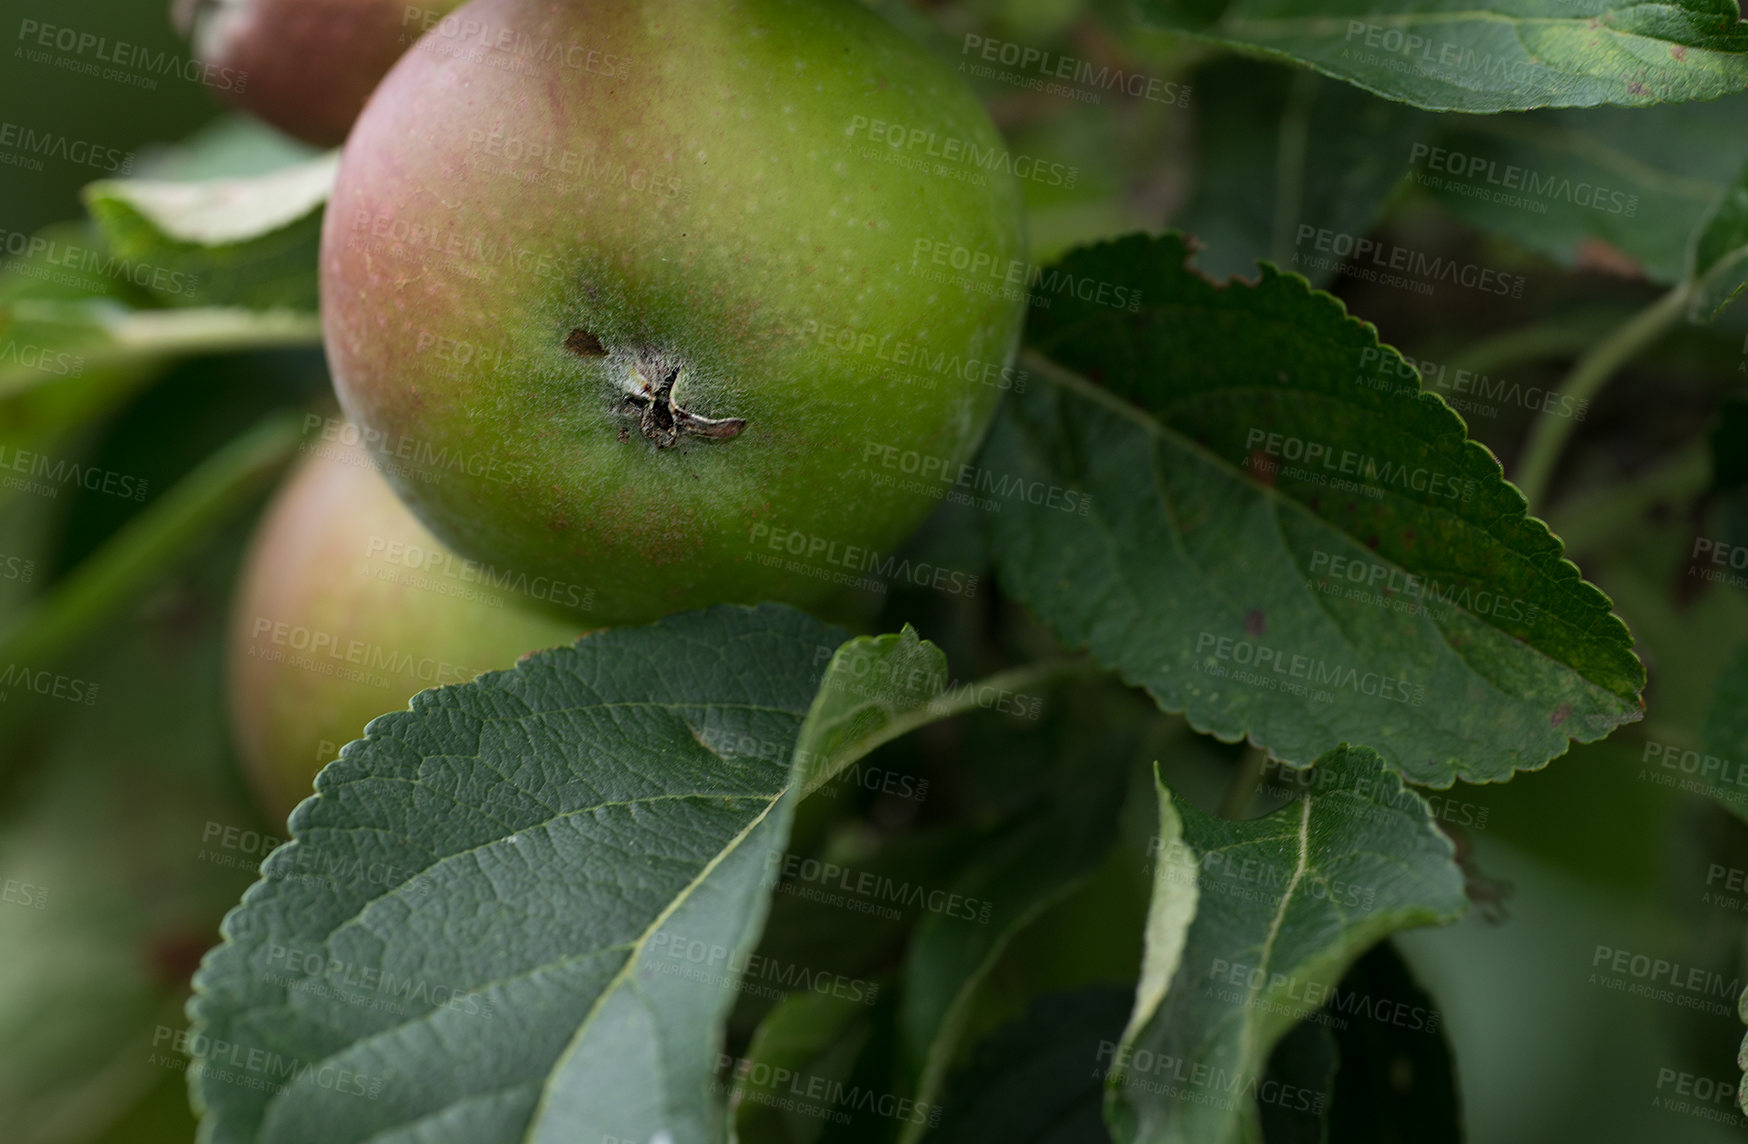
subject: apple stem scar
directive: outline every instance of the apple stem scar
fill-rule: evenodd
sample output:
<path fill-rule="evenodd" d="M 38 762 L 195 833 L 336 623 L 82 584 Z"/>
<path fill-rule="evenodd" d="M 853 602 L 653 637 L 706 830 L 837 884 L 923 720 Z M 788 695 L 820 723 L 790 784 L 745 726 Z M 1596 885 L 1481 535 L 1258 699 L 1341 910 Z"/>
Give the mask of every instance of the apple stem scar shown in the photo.
<path fill-rule="evenodd" d="M 746 426 L 743 418 L 707 418 L 687 410 L 674 401 L 673 392 L 684 367 L 679 363 L 672 363 L 658 351 L 645 349 L 638 351 L 629 380 L 630 387 L 623 395 L 625 403 L 641 410 L 639 425 L 642 434 L 659 448 L 674 447 L 682 435 L 706 440 L 723 441 L 737 436 Z M 588 330 L 572 329 L 565 339 L 565 348 L 582 357 L 605 357 L 609 353 L 599 338 Z"/>

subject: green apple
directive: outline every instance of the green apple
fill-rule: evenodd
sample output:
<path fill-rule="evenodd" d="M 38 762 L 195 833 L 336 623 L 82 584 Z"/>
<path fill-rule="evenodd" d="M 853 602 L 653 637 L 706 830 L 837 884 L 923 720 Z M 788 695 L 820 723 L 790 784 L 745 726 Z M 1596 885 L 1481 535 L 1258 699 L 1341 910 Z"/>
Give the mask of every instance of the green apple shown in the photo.
<path fill-rule="evenodd" d="M 339 399 L 418 516 L 460 553 L 561 578 L 589 569 L 600 622 L 625 623 L 712 603 L 781 600 L 807 607 L 843 584 L 892 576 L 893 551 L 939 499 L 892 481 L 870 458 L 911 458 L 936 479 L 962 472 L 1015 372 L 1012 363 L 1026 299 L 1022 207 L 1011 156 L 961 78 L 851 0 L 757 0 L 704 4 L 664 0 L 473 0 L 452 17 L 478 33 L 445 49 L 409 51 L 375 92 L 347 143 L 324 225 L 320 271 L 325 339 Z"/>
<path fill-rule="evenodd" d="M 543 608 L 555 596 L 575 605 L 585 600 L 458 557 L 428 533 L 403 505 L 361 448 L 319 441 L 273 500 L 252 543 L 232 610 L 228 651 L 229 703 L 234 740 L 263 807 L 280 818 L 310 793 L 315 773 L 377 715 L 402 708 L 421 689 L 471 680 L 482 671 L 511 667 L 524 653 L 571 642 L 581 631 L 577 620 Z"/>
<path fill-rule="evenodd" d="M 241 81 L 225 93 L 241 106 L 287 133 L 319 146 L 332 147 L 343 141 L 369 95 L 402 52 L 458 5 L 461 0 L 175 0 L 172 19 L 203 62 L 239 73 Z"/>

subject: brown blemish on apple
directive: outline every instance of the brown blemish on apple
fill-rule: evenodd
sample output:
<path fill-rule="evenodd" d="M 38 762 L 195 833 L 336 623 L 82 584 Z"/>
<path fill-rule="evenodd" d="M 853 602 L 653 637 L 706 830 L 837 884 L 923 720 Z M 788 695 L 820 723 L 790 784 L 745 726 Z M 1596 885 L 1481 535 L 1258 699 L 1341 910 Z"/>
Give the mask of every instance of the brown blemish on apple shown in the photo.
<path fill-rule="evenodd" d="M 564 344 L 565 348 L 580 357 L 603 357 L 607 355 L 607 350 L 599 338 L 592 332 L 579 328 L 574 328 L 567 334 Z"/>

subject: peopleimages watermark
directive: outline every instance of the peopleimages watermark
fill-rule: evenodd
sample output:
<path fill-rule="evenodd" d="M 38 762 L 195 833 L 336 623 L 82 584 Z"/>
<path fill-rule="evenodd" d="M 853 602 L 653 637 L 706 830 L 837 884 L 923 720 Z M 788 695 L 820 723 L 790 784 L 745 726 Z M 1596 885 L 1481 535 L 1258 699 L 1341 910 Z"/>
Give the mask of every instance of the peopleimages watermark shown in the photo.
<path fill-rule="evenodd" d="M 1541 613 L 1538 606 L 1515 597 L 1509 597 L 1487 587 L 1463 582 L 1446 582 L 1431 576 L 1418 575 L 1374 559 L 1340 554 L 1314 548 L 1309 569 L 1314 578 L 1315 590 L 1328 594 L 1342 593 L 1347 598 L 1411 614 L 1460 611 L 1475 617 L 1508 620 L 1524 625 L 1533 624 Z"/>
<path fill-rule="evenodd" d="M 1344 776 L 1318 767 L 1298 767 L 1270 758 L 1264 764 L 1258 792 L 1281 798 L 1315 797 L 1318 793 L 1339 783 L 1339 788 L 1361 794 L 1364 801 L 1323 802 L 1318 809 L 1321 814 L 1352 818 L 1374 818 L 1401 813 L 1416 815 L 1427 811 L 1435 821 L 1471 829 L 1486 829 L 1490 816 L 1490 807 L 1455 797 L 1450 791 L 1418 791 L 1397 785 L 1396 780 L 1385 774 L 1370 776 Z"/>
<path fill-rule="evenodd" d="M 777 527 L 761 522 L 750 525 L 748 543 L 756 547 L 762 544 L 777 556 L 755 551 L 747 552 L 745 560 L 883 595 L 892 584 L 930 589 L 971 598 L 977 594 L 978 575 L 892 554 L 883 555 L 876 549 L 846 544 L 833 538 Z"/>
<path fill-rule="evenodd" d="M 905 706 L 918 705 L 928 710 L 945 712 L 962 706 L 967 699 L 978 708 L 1036 720 L 1042 713 L 1043 697 L 1016 692 L 984 682 L 965 683 L 944 679 L 931 666 L 912 659 L 893 661 L 874 656 L 860 655 L 846 658 L 823 680 L 822 688 Z M 826 664 L 838 649 L 832 645 L 818 645 L 815 654 L 815 667 Z"/>
<path fill-rule="evenodd" d="M 1651 1107 L 1665 1111 L 1689 1115 L 1699 1119 L 1741 1127 L 1748 1127 L 1748 1123 L 1737 1104 L 1740 1079 L 1713 1078 L 1669 1067 L 1659 1067 Z"/>
<path fill-rule="evenodd" d="M 1235 1110 L 1252 1101 L 1293 1111 L 1321 1113 L 1328 1100 L 1325 1092 L 1204 1061 L 1196 1061 L 1102 1039 L 1098 1046 L 1092 1076 L 1104 1080 L 1115 1074 L 1124 1089 L 1164 1096 L 1177 1102 Z"/>
<path fill-rule="evenodd" d="M 429 981 L 421 977 L 399 973 L 392 968 L 366 965 L 337 958 L 320 946 L 302 947 L 269 941 L 260 979 L 288 990 L 377 1011 L 406 1014 L 411 1006 L 419 1013 L 444 1009 L 489 1020 L 496 1016 L 491 1000 L 472 990 Z"/>
<path fill-rule="evenodd" d="M 1410 148 L 1409 165 L 1425 167 L 1412 173 L 1416 183 L 1541 214 L 1546 214 L 1549 200 L 1562 200 L 1570 204 L 1625 218 L 1635 218 L 1640 196 L 1607 189 L 1587 181 L 1541 174 L 1533 169 L 1416 141 Z"/>
<path fill-rule="evenodd" d="M 159 293 L 194 299 L 199 287 L 199 276 L 121 257 L 94 246 L 82 246 L 23 232 L 0 229 L 0 251 L 23 262 L 10 262 L 7 267 L 10 272 L 39 280 L 74 286 L 87 285 L 77 274 L 93 274 Z"/>
<path fill-rule="evenodd" d="M 1333 689 L 1347 690 L 1361 695 L 1419 707 L 1425 702 L 1425 687 L 1398 676 L 1367 670 L 1277 648 L 1249 639 L 1240 639 L 1203 631 L 1197 637 L 1194 671 L 1272 690 L 1280 690 L 1319 702 L 1333 702 Z"/>
<path fill-rule="evenodd" d="M 1420 75 L 1452 82 L 1465 78 L 1488 77 L 1495 83 L 1532 93 L 1546 90 L 1544 71 L 1520 57 L 1497 56 L 1470 43 L 1435 39 L 1398 28 L 1350 18 L 1338 57 L 1401 73 Z"/>
<path fill-rule="evenodd" d="M 174 1069 L 189 1067 L 184 1057 L 196 1057 L 191 1074 L 230 1085 L 273 1093 L 286 1092 L 293 1084 L 308 1083 L 337 1094 L 361 1096 L 373 1101 L 379 1098 L 386 1081 L 333 1063 L 309 1062 L 262 1048 L 251 1048 L 190 1030 L 158 1025 L 154 1032 L 148 1064 Z"/>
<path fill-rule="evenodd" d="M 1156 835 L 1149 840 L 1147 870 L 1152 871 L 1163 857 L 1167 861 L 1167 880 L 1179 884 L 1197 883 L 1204 890 L 1228 896 L 1256 900 L 1274 900 L 1281 897 L 1294 880 L 1293 872 L 1274 864 L 1226 850 L 1209 850 L 1198 855 L 1192 846 L 1178 838 L 1167 842 Z M 1376 887 L 1328 877 L 1306 882 L 1299 890 L 1309 900 L 1324 900 L 1348 910 L 1370 910 L 1376 898 Z M 1196 867 L 1195 873 L 1185 870 L 1186 865 Z"/>
<path fill-rule="evenodd" d="M 11 878 L 0 879 L 0 904 L 13 905 L 38 910 L 46 909 L 48 892 L 45 887 L 33 883 Z"/>
<path fill-rule="evenodd" d="M 629 75 L 633 66 L 631 58 L 600 51 L 574 41 L 549 40 L 531 36 L 526 29 L 507 24 L 495 24 L 469 12 L 407 6 L 401 23 L 407 39 L 418 37 L 415 49 L 526 75 L 539 74 L 539 68 L 560 67 L 575 72 L 611 78 Z"/>
<path fill-rule="evenodd" d="M 920 802 L 926 800 L 931 780 L 908 773 L 866 764 L 859 761 L 846 768 L 825 785 L 815 792 L 813 797 L 836 798 L 844 789 L 852 787 L 905 800 Z"/>
<path fill-rule="evenodd" d="M 1513 405 L 1532 411 L 1583 422 L 1591 400 L 1554 389 L 1491 378 L 1488 374 L 1421 359 L 1416 360 L 1374 345 L 1360 351 L 1360 373 L 1355 377 L 1356 384 L 1382 392 L 1417 392 L 1423 388 L 1438 391 L 1448 405 L 1467 415 L 1498 416 L 1501 405 Z"/>
<path fill-rule="evenodd" d="M 767 857 L 767 879 L 775 891 L 898 921 L 903 915 L 900 907 L 918 909 L 945 917 L 987 925 L 994 903 L 951 891 L 925 886 L 871 871 L 859 871 L 851 867 L 792 853 L 774 852 Z"/>
<path fill-rule="evenodd" d="M 288 852 L 288 859 L 277 864 L 270 877 L 287 882 L 328 885 L 378 885 L 412 895 L 424 893 L 429 887 L 413 870 L 384 862 L 346 856 L 331 850 L 302 845 Z M 252 830 L 210 820 L 203 825 L 199 860 L 217 865 L 254 872 L 285 843 L 282 839 Z"/>
<path fill-rule="evenodd" d="M 488 269 L 512 269 L 535 278 L 558 279 L 566 273 L 565 263 L 548 249 L 520 246 L 500 235 L 481 230 L 459 231 L 386 212 L 374 212 L 360 206 L 352 211 L 345 233 L 346 246 L 379 257 L 390 257 L 480 280 Z"/>
<path fill-rule="evenodd" d="M 300 442 L 299 451 L 372 469 L 386 476 L 426 482 L 438 479 L 440 474 L 459 474 L 499 484 L 525 483 L 532 472 L 531 466 L 510 463 L 490 452 L 463 453 L 419 438 L 361 427 L 348 420 L 307 413 L 303 423 L 304 441 Z M 363 448 L 363 454 L 353 458 L 336 449 L 325 449 L 310 440 L 312 436 L 332 445 Z"/>
<path fill-rule="evenodd" d="M 1383 459 L 1332 444 L 1252 427 L 1246 432 L 1244 467 L 1272 476 L 1278 474 L 1337 488 L 1328 478 L 1352 477 L 1363 483 L 1353 489 L 1369 488 L 1419 492 L 1435 497 L 1466 502 L 1473 497 L 1478 486 L 1473 478 L 1456 477 L 1426 468 Z M 1293 471 L 1276 464 L 1265 463 L 1258 454 L 1303 466 Z"/>
<path fill-rule="evenodd" d="M 830 753 L 794 747 L 791 740 L 766 739 L 742 732 L 726 732 L 712 728 L 701 728 L 696 735 L 706 749 L 724 758 L 741 759 L 758 759 L 786 766 L 799 765 L 810 771 L 831 758 Z M 812 797 L 836 798 L 844 788 L 853 787 L 906 800 L 921 802 L 927 798 L 930 780 L 858 760 L 840 771 L 826 784 L 813 792 Z M 325 745 L 331 755 L 335 747 L 330 743 Z M 825 660 L 816 657 L 816 666 Z M 826 649 L 827 659 L 833 649 Z"/>
<path fill-rule="evenodd" d="M 979 185 L 987 181 L 980 176 L 998 172 L 1009 174 L 1019 179 L 1053 187 L 1073 188 L 1079 180 L 1079 168 L 1024 155 L 1016 155 L 999 146 L 985 146 L 953 136 L 943 136 L 926 126 L 890 122 L 855 114 L 844 132 L 850 141 L 868 143 L 859 153 L 864 157 L 902 156 L 915 159 L 926 169 L 926 160 L 934 159 L 964 169 L 965 174 L 977 174 Z M 936 173 L 949 173 L 938 165 Z"/>
<path fill-rule="evenodd" d="M 1004 391 L 1025 392 L 1029 372 L 1013 366 L 962 355 L 950 350 L 934 350 L 917 342 L 810 319 L 801 324 L 799 336 L 822 347 L 862 356 L 874 361 L 899 367 L 897 376 L 906 381 L 919 380 L 932 391 L 938 378 L 970 382 Z"/>
<path fill-rule="evenodd" d="M 0 583 L 9 582 L 28 584 L 33 581 L 35 569 L 35 560 L 0 552 Z"/>
<path fill-rule="evenodd" d="M 554 187 L 560 190 L 591 184 L 648 194 L 660 198 L 676 199 L 692 194 L 694 187 L 676 175 L 660 173 L 624 159 L 615 159 L 592 151 L 587 154 L 498 129 L 490 130 L 470 128 L 467 134 L 467 165 L 490 175 L 503 175 L 527 183 Z"/>
<path fill-rule="evenodd" d="M 920 237 L 913 242 L 912 275 L 945 284 L 956 284 L 968 290 L 1015 301 L 1023 300 L 1047 309 L 1054 295 L 1134 313 L 1140 309 L 1142 294 L 1140 289 L 1086 276 L 1077 276 L 1059 266 L 1045 267 L 1019 259 L 1003 258 L 950 241 Z"/>
<path fill-rule="evenodd" d="M 716 1072 L 725 1076 L 712 1085 L 719 1094 L 736 1087 L 740 1102 L 753 1103 L 843 1125 L 850 1124 L 854 1113 L 867 1113 L 907 1123 L 937 1126 L 943 1113 L 941 1105 L 898 1095 L 824 1076 L 800 1072 L 767 1062 L 719 1053 L 716 1059 Z"/>
<path fill-rule="evenodd" d="M 473 376 L 483 373 L 496 374 L 507 367 L 514 368 L 514 357 L 501 347 L 442 335 L 421 326 L 415 346 L 415 352 L 448 362 L 459 372 L 464 370 Z M 306 415 L 306 432 L 320 419 L 316 416 Z"/>
<path fill-rule="evenodd" d="M 471 681 L 484 671 L 431 656 L 418 656 L 406 651 L 283 620 L 258 615 L 251 620 L 248 656 L 387 689 L 391 684 L 391 676 L 412 676 L 427 688 Z"/>
<path fill-rule="evenodd" d="M 132 171 L 136 159 L 133 153 L 75 138 L 56 132 L 7 121 L 0 121 L 0 164 L 40 172 L 45 169 L 44 159 L 75 167 L 90 168 L 100 173 L 124 175 Z"/>
<path fill-rule="evenodd" d="M 13 661 L 0 670 L 0 703 L 7 702 L 15 691 L 87 706 L 95 704 L 99 691 L 99 684 L 43 669 L 34 669 Z"/>
<path fill-rule="evenodd" d="M 1655 761 L 1657 770 L 1641 769 L 1637 777 L 1658 785 L 1711 796 L 1740 804 L 1748 795 L 1748 766 L 1719 756 L 1654 741 L 1646 741 L 1640 762 L 1647 767 Z"/>
<path fill-rule="evenodd" d="M 1099 105 L 1105 93 L 1120 92 L 1137 99 L 1187 108 L 1192 93 L 1190 86 L 1154 78 L 1141 73 L 975 34 L 966 34 L 962 42 L 960 72 L 979 78 L 995 79 L 1010 85 Z"/>
<path fill-rule="evenodd" d="M 1740 912 L 1748 911 L 1748 870 L 1710 862 L 1705 880 L 1705 887 L 1700 896 L 1701 903 L 1723 909 Z"/>
<path fill-rule="evenodd" d="M 1204 991 L 1222 1001 L 1248 1009 L 1345 1030 L 1351 1018 L 1357 1017 L 1414 1032 L 1436 1033 L 1442 1025 L 1442 1015 L 1436 1010 L 1404 1001 L 1373 997 L 1368 993 L 1243 962 L 1214 959 L 1201 985 Z"/>
<path fill-rule="evenodd" d="M 0 366 L 13 365 L 35 370 L 54 376 L 78 378 L 83 375 L 85 360 L 83 356 L 64 351 L 53 350 L 33 343 L 22 343 L 15 340 L 0 341 Z"/>
<path fill-rule="evenodd" d="M 778 1001 L 791 993 L 808 992 L 865 1005 L 873 1005 L 878 998 L 879 984 L 826 970 L 812 969 L 753 952 L 729 949 L 721 944 L 659 930 L 650 937 L 649 947 L 655 973 L 677 976 Z"/>
<path fill-rule="evenodd" d="M 1714 1015 L 1733 1015 L 1742 987 L 1740 980 L 1697 966 L 1684 966 L 1676 962 L 1598 943 L 1594 950 L 1589 983 L 1615 991 L 1660 1001 Z"/>
<path fill-rule="evenodd" d="M 1443 282 L 1495 295 L 1521 299 L 1526 279 L 1472 263 L 1466 263 L 1393 243 L 1301 223 L 1296 233 L 1293 263 L 1321 271 L 1341 270 L 1342 274 L 1392 286 L 1402 286 L 1424 295 L 1432 294 L 1434 283 Z M 1316 253 L 1303 250 L 1308 242 Z"/>
<path fill-rule="evenodd" d="M 65 26 L 49 24 L 33 19 L 22 19 L 17 39 L 22 46 L 14 52 L 29 62 L 50 65 L 79 74 L 117 81 L 149 90 L 157 90 L 158 77 L 178 79 L 224 91 L 243 93 L 247 83 L 247 72 L 201 61 Z"/>
<path fill-rule="evenodd" d="M 252 830 L 210 820 L 203 827 L 202 848 L 197 856 L 199 860 L 230 868 L 255 871 L 263 859 L 282 843 L 282 839 Z M 206 849 L 209 844 L 217 848 L 213 850 Z"/>
<path fill-rule="evenodd" d="M 52 498 L 58 496 L 61 487 L 75 487 L 139 502 L 145 500 L 150 483 L 142 478 L 63 458 L 57 459 L 46 454 L 0 445 L 0 469 L 24 475 L 24 477 L 0 476 L 0 487 Z"/>
<path fill-rule="evenodd" d="M 877 441 L 865 440 L 862 454 L 863 470 L 874 483 L 993 512 L 1001 512 L 1003 501 L 1047 508 L 1073 515 L 1086 516 L 1090 512 L 1091 496 L 1079 490 L 991 470 L 980 466 Z"/>
<path fill-rule="evenodd" d="M 1701 537 L 1695 539 L 1689 558 L 1688 576 L 1737 588 L 1748 588 L 1748 575 L 1739 575 L 1735 573 L 1748 573 L 1748 545 L 1739 545 L 1713 538 Z M 1702 561 L 1715 567 L 1699 566 Z"/>
<path fill-rule="evenodd" d="M 367 565 L 364 571 L 379 578 L 446 595 L 467 597 L 500 608 L 504 598 L 496 593 L 508 593 L 575 611 L 587 611 L 594 607 L 595 590 L 545 576 L 534 576 L 465 558 L 441 548 L 373 535 L 366 540 L 365 559 L 389 566 L 373 570 Z M 481 586 L 470 591 L 470 585 Z"/>

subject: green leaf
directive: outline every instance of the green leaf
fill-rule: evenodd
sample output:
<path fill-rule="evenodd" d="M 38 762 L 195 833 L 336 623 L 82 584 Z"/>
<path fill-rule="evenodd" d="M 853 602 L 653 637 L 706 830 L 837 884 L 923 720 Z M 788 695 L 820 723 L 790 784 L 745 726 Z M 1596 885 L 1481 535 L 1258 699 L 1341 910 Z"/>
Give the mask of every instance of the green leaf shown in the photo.
<path fill-rule="evenodd" d="M 796 761 L 799 792 L 804 798 L 833 780 L 851 763 L 883 743 L 959 710 L 965 696 L 948 692 L 949 672 L 944 654 L 908 627 L 900 634 L 855 640 L 838 653 L 815 701 Z"/>
<path fill-rule="evenodd" d="M 261 348 L 313 347 L 321 343 L 320 321 L 313 312 L 217 307 L 169 311 L 130 310 L 106 301 L 85 299 L 68 301 L 18 300 L 0 306 L 0 400 L 36 389 L 73 387 L 88 374 L 113 369 L 130 378 L 175 357 Z M 27 356 L 18 353 L 18 346 L 37 350 Z"/>
<path fill-rule="evenodd" d="M 0 301 L 0 464 L 25 480 L 0 487 L 0 509 L 34 493 L 51 499 L 89 479 L 103 480 L 104 474 L 92 473 L 80 448 L 79 434 L 155 380 L 169 361 L 184 354 L 320 345 L 320 320 L 313 314 L 232 309 L 198 309 L 174 311 L 134 311 L 101 301 Z"/>
<path fill-rule="evenodd" d="M 45 226 L 22 242 L 22 247 L 0 264 L 0 304 L 33 301 L 71 302 L 93 299 L 109 299 L 121 306 L 149 306 L 152 300 L 150 293 L 134 281 L 136 276 L 149 283 L 151 268 L 141 269 L 111 253 L 102 234 L 88 219 Z"/>
<path fill-rule="evenodd" d="M 1748 286 L 1748 164 L 1713 205 L 1700 226 L 1695 230 L 1688 248 L 1686 277 L 1691 292 L 1688 301 L 1688 319 L 1695 322 L 1711 322 Z"/>
<path fill-rule="evenodd" d="M 1100 1049 L 1117 1041 L 1132 999 L 1127 989 L 1095 987 L 1071 992 L 1047 994 L 1037 999 L 1019 1020 L 1005 1026 L 978 1044 L 970 1062 L 948 1080 L 941 1124 L 924 1138 L 931 1144 L 1103 1144 L 1111 1138 L 1101 1119 L 1102 1087 L 1098 1072 L 1088 1064 L 1099 1059 Z"/>
<path fill-rule="evenodd" d="M 230 112 L 216 117 L 172 145 L 148 150 L 134 173 L 140 178 L 183 182 L 264 175 L 319 157 L 321 149 L 292 137 L 243 112 Z"/>
<path fill-rule="evenodd" d="M 1344 742 L 1369 743 L 1418 784 L 1502 780 L 1640 717 L 1644 675 L 1627 629 L 1502 475 L 1499 464 L 1437 396 L 1419 392 L 1418 374 L 1333 298 L 1267 266 L 1257 283 L 1217 287 L 1189 269 L 1181 237 L 1133 238 L 1078 251 L 1040 277 L 1027 366 L 1044 381 L 1005 406 L 979 459 L 980 472 L 1015 487 L 1052 491 L 991 519 L 1001 582 L 1059 635 L 1223 741 L 1244 737 L 1301 767 Z"/>
<path fill-rule="evenodd" d="M 420 693 L 409 711 L 379 717 L 317 777 L 317 794 L 291 816 L 292 841 L 272 855 L 197 977 L 195 1090 L 213 1141 L 457 1141 L 571 1141 L 590 1133 L 689 1144 L 718 1138 L 724 1117 L 708 1083 L 733 990 L 677 971 L 674 951 L 696 942 L 737 965 L 754 945 L 801 785 L 825 780 L 881 741 L 921 721 L 915 710 L 936 697 L 945 662 L 912 632 L 850 642 L 801 613 L 772 605 L 684 614 L 645 628 L 606 630 L 465 685 Z M 323 980 L 304 982 L 295 967 L 314 962 Z"/>
<path fill-rule="evenodd" d="M 1145 933 L 1143 959 L 1132 1011 L 1124 1033 L 1125 1042 L 1135 1037 L 1154 1020 L 1181 965 L 1184 949 L 1199 903 L 1197 857 L 1184 841 L 1182 818 L 1156 763 L 1153 776 L 1158 812 L 1158 829 L 1150 846 L 1153 876 Z"/>
<path fill-rule="evenodd" d="M 763 1144 L 815 1144 L 825 1127 L 821 1118 L 787 1110 L 780 1099 L 766 1098 L 763 1092 L 816 1084 L 843 1082 L 867 1038 L 868 1010 L 864 1000 L 822 991 L 789 994 L 762 1022 L 742 1058 L 735 1062 L 730 1107 L 736 1139 Z M 790 1078 L 782 1085 L 756 1082 L 778 1077 Z"/>
<path fill-rule="evenodd" d="M 1377 940 L 1406 927 L 1451 922 L 1465 909 L 1463 881 L 1450 840 L 1438 830 L 1423 799 L 1405 787 L 1373 751 L 1341 748 L 1320 760 L 1311 795 L 1261 819 L 1233 823 L 1211 818 L 1174 796 L 1183 824 L 1183 842 L 1197 857 L 1200 902 L 1176 973 L 1159 1005 L 1134 1022 L 1106 1063 L 1111 1066 L 1107 1120 L 1120 1144 L 1229 1144 L 1257 1121 L 1257 1098 L 1310 1108 L 1315 1094 L 1262 1088 L 1263 1070 L 1272 1047 L 1293 1025 L 1319 1005 L 1354 959 Z"/>
<path fill-rule="evenodd" d="M 1198 264 L 1212 277 L 1254 276 L 1258 260 L 1290 261 L 1300 224 L 1347 234 L 1367 234 L 1410 169 L 1406 160 L 1415 142 L 1431 136 L 1439 123 L 1435 116 L 1305 73 L 1242 58 L 1220 58 L 1199 70 L 1194 83 L 1199 140 L 1194 194 L 1172 223 L 1199 240 Z M 1306 277 L 1319 285 L 1335 276 L 1336 265 L 1313 269 Z"/>
<path fill-rule="evenodd" d="M 1735 4 L 1725 0 L 1674 0 L 1660 4 L 1595 0 L 1499 0 L 1486 6 L 1457 0 L 1405 0 L 1367 5 L 1341 0 L 1141 0 L 1141 14 L 1160 25 L 1232 47 L 1298 62 L 1377 94 L 1427 109 L 1487 113 L 1545 107 L 1632 106 L 1709 99 L 1748 88 L 1748 39 Z"/>
<path fill-rule="evenodd" d="M 113 253 L 139 269 L 128 276 L 161 303 L 173 305 L 276 307 L 313 311 L 317 308 L 317 268 L 322 213 L 338 166 L 338 153 L 331 153 L 265 174 L 187 182 L 132 179 L 98 181 L 85 188 L 85 202 Z"/>
<path fill-rule="evenodd" d="M 1421 148 L 1399 154 L 1417 188 L 1459 219 L 1572 267 L 1595 263 L 1629 273 L 1636 268 L 1653 281 L 1669 285 L 1681 281 L 1686 271 L 1684 255 L 1692 233 L 1748 155 L 1739 128 L 1748 100 L 1735 97 L 1708 103 L 1689 103 L 1630 109 L 1554 110 L 1505 117 L 1445 116 Z"/>
<path fill-rule="evenodd" d="M 787 761 L 819 682 L 819 649 L 836 647 L 840 635 L 785 609 L 720 609 L 638 629 L 604 631 L 471 684 L 421 693 L 409 712 L 380 717 L 318 777 L 318 796 L 292 815 L 293 841 L 275 853 L 200 972 L 191 1011 L 207 1041 L 193 1079 L 214 1140 L 301 1140 L 317 1129 L 336 1141 L 422 1131 L 429 1140 L 560 1139 L 567 1126 L 645 1139 L 665 1128 L 679 1140 L 706 1139 L 715 1116 L 706 1098 L 710 1043 L 729 994 L 700 998 L 660 969 L 649 947 L 657 932 L 738 948 L 746 933 L 763 873 L 763 849 L 747 843 L 775 807 L 791 772 Z M 216 1047 L 222 1041 L 311 1067 L 274 1095 L 248 1086 L 251 1075 Z M 347 968 L 294 990 L 285 962 L 308 956 Z M 321 1066 L 343 1070 L 349 1092 L 319 1084 Z M 327 870 L 366 876 L 298 877 Z"/>
<path fill-rule="evenodd" d="M 1110 772 L 1089 776 L 1085 785 L 1051 810 L 1020 820 L 988 843 L 984 852 L 952 885 L 945 910 L 931 912 L 918 927 L 906 959 L 899 1019 L 906 1055 L 915 1070 L 917 1103 L 937 1107 L 949 1067 L 957 1055 L 977 991 L 1017 934 L 1088 881 L 1114 840 L 1121 788 Z M 909 1142 L 921 1139 L 927 1123 L 920 1119 L 909 1122 L 899 1140 Z"/>

